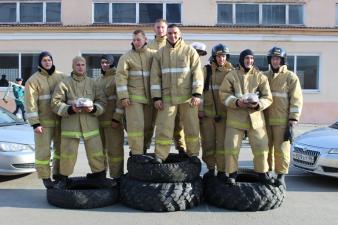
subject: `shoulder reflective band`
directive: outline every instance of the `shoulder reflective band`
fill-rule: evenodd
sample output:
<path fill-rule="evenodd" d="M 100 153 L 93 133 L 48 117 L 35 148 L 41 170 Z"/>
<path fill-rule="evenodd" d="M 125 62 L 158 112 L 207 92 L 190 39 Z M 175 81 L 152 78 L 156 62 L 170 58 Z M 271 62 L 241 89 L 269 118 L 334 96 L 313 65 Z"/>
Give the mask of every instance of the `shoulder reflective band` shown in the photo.
<path fill-rule="evenodd" d="M 148 77 L 150 73 L 148 72 L 150 71 L 129 71 L 129 75 L 132 76 L 141 76 Z"/>

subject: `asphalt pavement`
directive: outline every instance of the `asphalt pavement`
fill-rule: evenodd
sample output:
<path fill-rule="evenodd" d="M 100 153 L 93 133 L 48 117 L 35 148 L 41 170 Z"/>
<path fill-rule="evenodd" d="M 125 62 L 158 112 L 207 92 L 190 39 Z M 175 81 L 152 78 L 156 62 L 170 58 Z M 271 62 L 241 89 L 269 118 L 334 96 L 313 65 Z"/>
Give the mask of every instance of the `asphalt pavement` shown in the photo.
<path fill-rule="evenodd" d="M 61 225 L 65 224 L 70 225 L 90 225 L 97 224 L 101 225 L 110 224 L 155 225 L 165 224 L 204 225 L 208 224 L 259 225 L 296 225 L 301 224 L 312 225 L 333 225 L 338 224 L 338 215 L 337 211 L 338 201 L 338 179 L 309 174 L 291 166 L 290 172 L 286 179 L 287 185 L 287 198 L 281 207 L 273 210 L 258 212 L 245 212 L 231 211 L 219 208 L 203 203 L 199 206 L 185 211 L 166 213 L 162 213 L 146 212 L 129 208 L 119 203 L 108 207 L 86 210 L 76 210 L 62 209 L 49 205 L 46 199 L 46 192 L 41 181 L 37 179 L 36 173 L 26 175 L 10 177 L 0 176 L 0 225 Z M 76 165 L 74 176 L 82 176 L 89 172 L 89 169 L 83 145 L 81 145 L 79 151 L 78 159 Z M 252 168 L 252 157 L 251 150 L 247 141 L 244 141 L 241 149 L 240 158 L 240 167 Z M 296 135 L 315 128 L 322 125 L 316 125 L 302 124 L 297 127 L 296 131 Z M 128 156 L 129 148 L 125 145 L 125 155 Z M 205 165 L 202 167 L 202 174 L 206 171 Z"/>

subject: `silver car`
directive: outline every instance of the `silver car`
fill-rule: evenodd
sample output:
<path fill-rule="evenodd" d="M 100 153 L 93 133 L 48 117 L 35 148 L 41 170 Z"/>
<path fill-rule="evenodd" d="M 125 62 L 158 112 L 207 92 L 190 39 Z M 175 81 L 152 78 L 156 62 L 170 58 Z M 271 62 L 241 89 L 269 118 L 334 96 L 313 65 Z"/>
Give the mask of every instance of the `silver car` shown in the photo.
<path fill-rule="evenodd" d="M 312 173 L 335 177 L 338 177 L 338 119 L 337 122 L 329 127 L 316 129 L 305 133 L 296 138 L 295 142 L 292 146 L 292 162 L 295 167 L 305 170 Z"/>
<path fill-rule="evenodd" d="M 35 172 L 35 166 L 34 135 L 32 128 L 26 124 L 22 121 L 17 119 L 12 113 L 1 107 L 0 108 L 0 175 L 15 175 Z"/>

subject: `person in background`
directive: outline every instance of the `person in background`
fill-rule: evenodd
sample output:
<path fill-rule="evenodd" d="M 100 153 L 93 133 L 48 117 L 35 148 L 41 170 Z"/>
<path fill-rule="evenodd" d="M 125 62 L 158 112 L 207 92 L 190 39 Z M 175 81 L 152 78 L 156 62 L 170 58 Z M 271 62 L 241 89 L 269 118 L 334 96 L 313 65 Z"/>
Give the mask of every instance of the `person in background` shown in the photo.
<path fill-rule="evenodd" d="M 18 85 L 13 85 L 13 94 L 15 98 L 16 109 L 15 110 L 13 113 L 15 116 L 18 112 L 20 108 L 22 115 L 22 119 L 26 122 L 25 114 L 24 103 L 24 88 L 22 85 L 22 78 L 16 78 L 16 84 Z"/>
<path fill-rule="evenodd" d="M 1 75 L 0 83 L 0 87 L 8 87 L 9 85 L 9 83 L 7 79 L 6 80 L 6 75 L 4 74 Z"/>

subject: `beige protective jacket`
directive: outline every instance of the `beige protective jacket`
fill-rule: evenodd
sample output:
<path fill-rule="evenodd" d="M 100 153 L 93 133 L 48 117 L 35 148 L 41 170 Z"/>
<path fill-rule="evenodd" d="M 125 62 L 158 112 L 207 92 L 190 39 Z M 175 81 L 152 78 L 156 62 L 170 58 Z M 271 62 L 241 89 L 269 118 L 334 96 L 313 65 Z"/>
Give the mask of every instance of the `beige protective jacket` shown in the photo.
<path fill-rule="evenodd" d="M 289 120 L 294 120 L 299 121 L 301 113 L 303 103 L 303 99 L 301 87 L 298 77 L 296 74 L 288 70 L 286 64 L 280 68 L 278 73 L 274 73 L 271 70 L 264 73 L 268 78 L 271 92 L 273 97 L 273 102 L 271 106 L 267 108 L 265 113 L 266 119 L 268 125 L 287 125 Z"/>
<path fill-rule="evenodd" d="M 99 89 L 103 91 L 105 97 L 107 102 L 106 107 L 106 109 L 104 113 L 98 117 L 99 119 L 100 127 L 111 127 L 112 121 L 113 119 L 117 121 L 122 122 L 124 111 L 123 107 L 117 99 L 116 87 L 116 83 L 115 79 L 116 75 L 116 70 L 115 68 L 111 68 L 103 74 L 100 75 L 96 80 L 97 84 L 99 87 Z"/>
<path fill-rule="evenodd" d="M 158 50 L 166 45 L 166 43 L 167 37 L 165 36 L 163 37 L 154 37 L 156 38 L 152 40 L 147 44 L 148 48 L 156 50 Z"/>
<path fill-rule="evenodd" d="M 218 116 L 223 116 L 221 117 L 226 118 L 226 108 L 224 104 L 220 101 L 219 94 L 219 88 L 223 81 L 225 76 L 231 71 L 234 69 L 231 63 L 227 62 L 224 66 L 220 67 L 215 63 L 210 64 L 212 73 L 209 82 L 209 86 L 208 90 L 204 90 L 202 96 L 203 102 L 204 103 L 200 104 L 199 111 L 203 111 L 205 115 L 205 116 L 209 117 L 213 117 L 212 118 L 216 116 L 216 108 L 217 110 Z M 207 66 L 205 66 L 203 72 L 204 70 L 204 82 L 206 82 L 207 74 Z"/>
<path fill-rule="evenodd" d="M 150 49 L 145 45 L 142 49 L 133 49 L 124 54 L 120 59 L 117 67 L 116 76 L 116 82 L 118 99 L 120 100 L 128 98 L 133 102 L 143 103 L 145 104 L 150 103 L 150 70 L 154 54 L 157 52 Z"/>
<path fill-rule="evenodd" d="M 94 79 L 89 78 L 86 75 L 80 76 L 77 75 L 73 72 L 70 77 L 65 78 L 56 88 L 53 95 L 51 104 L 53 111 L 62 117 L 61 124 L 61 136 L 71 138 L 78 138 L 82 137 L 86 139 L 99 135 L 99 129 L 98 116 L 103 114 L 106 105 L 106 101 L 102 90 L 100 90 Z M 92 100 L 96 109 L 94 113 L 93 112 L 89 113 L 84 112 L 69 114 L 69 108 L 80 97 L 83 98 L 88 98 Z"/>
<path fill-rule="evenodd" d="M 240 129 L 247 129 L 251 128 L 256 129 L 265 126 L 265 122 L 264 117 L 263 110 L 270 106 L 272 102 L 272 97 L 267 77 L 262 73 L 256 69 L 252 67 L 246 74 L 244 70 L 245 69 L 241 68 L 232 71 L 225 77 L 221 85 L 219 94 L 222 102 L 227 108 L 227 126 Z M 245 93 L 258 93 L 259 97 L 259 104 L 257 109 L 244 109 L 240 108 L 236 105 L 236 101 L 242 97 Z"/>
<path fill-rule="evenodd" d="M 172 104 L 181 104 L 190 101 L 193 94 L 202 95 L 203 89 L 203 71 L 201 65 L 199 56 L 195 49 L 188 45 L 180 38 L 173 47 L 168 41 L 165 47 L 161 48 L 156 54 L 154 58 L 151 70 L 151 92 L 152 98 L 161 98 L 165 102 L 169 102 Z"/>
<path fill-rule="evenodd" d="M 64 74 L 56 70 L 52 75 L 48 75 L 47 71 L 39 67 L 39 70 L 35 73 L 26 81 L 25 88 L 25 106 L 26 114 L 28 121 L 30 125 L 34 125 L 39 124 L 44 127 L 55 127 L 60 121 L 60 117 L 55 114 L 50 107 L 51 97 L 56 86 L 59 82 L 65 78 Z"/>

